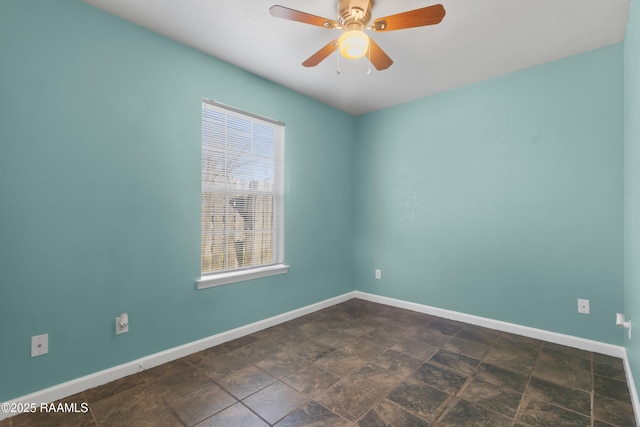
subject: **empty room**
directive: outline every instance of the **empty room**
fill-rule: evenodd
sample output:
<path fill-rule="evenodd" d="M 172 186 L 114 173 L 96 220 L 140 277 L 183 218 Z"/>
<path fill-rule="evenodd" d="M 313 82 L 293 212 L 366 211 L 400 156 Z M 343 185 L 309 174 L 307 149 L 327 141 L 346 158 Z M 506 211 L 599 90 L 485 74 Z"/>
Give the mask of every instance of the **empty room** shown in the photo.
<path fill-rule="evenodd" d="M 559 426 L 614 427 L 640 426 L 640 0 L 499 0 L 435 3 L 424 0 L 181 0 L 1 0 L 0 9 L 0 426 L 339 426 L 518 427 Z"/>

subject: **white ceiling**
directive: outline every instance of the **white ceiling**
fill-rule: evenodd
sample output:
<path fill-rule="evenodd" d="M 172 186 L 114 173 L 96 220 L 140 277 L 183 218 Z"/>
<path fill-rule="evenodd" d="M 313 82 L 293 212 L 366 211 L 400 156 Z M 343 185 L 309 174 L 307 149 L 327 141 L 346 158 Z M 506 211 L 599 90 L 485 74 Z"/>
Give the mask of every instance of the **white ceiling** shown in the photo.
<path fill-rule="evenodd" d="M 84 1 L 139 25 L 351 114 L 358 115 L 532 66 L 622 41 L 625 33 L 630 0 L 441 0 L 447 14 L 439 25 L 370 34 L 395 62 L 389 69 L 366 74 L 369 67 L 367 59 L 351 60 L 340 58 L 341 74 L 336 74 L 338 52 L 334 53 L 315 68 L 304 68 L 301 63 L 323 46 L 340 34 L 340 30 L 331 30 L 272 17 L 269 13 L 270 6 L 277 4 L 327 18 L 336 19 L 337 0 L 84 0 Z M 374 0 L 373 19 L 435 4 L 437 0 Z"/>

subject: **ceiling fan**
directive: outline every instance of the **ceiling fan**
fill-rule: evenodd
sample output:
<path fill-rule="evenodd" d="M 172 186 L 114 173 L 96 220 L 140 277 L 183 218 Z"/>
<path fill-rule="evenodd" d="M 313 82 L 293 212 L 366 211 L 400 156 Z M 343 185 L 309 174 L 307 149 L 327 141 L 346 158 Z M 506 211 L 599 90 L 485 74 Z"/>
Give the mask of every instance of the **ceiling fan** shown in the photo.
<path fill-rule="evenodd" d="M 338 16 L 337 20 L 332 20 L 282 6 L 276 4 L 269 9 L 272 16 L 322 27 L 329 29 L 340 29 L 345 31 L 340 37 L 331 41 L 302 63 L 306 67 L 314 67 L 336 50 L 339 49 L 342 56 L 352 59 L 356 59 L 366 55 L 371 63 L 379 70 L 385 70 L 394 63 L 389 56 L 378 46 L 376 42 L 364 33 L 365 29 L 380 32 L 432 25 L 440 23 L 445 15 L 445 8 L 440 4 L 434 5 L 376 19 L 369 25 L 374 0 L 339 0 L 337 12 Z"/>

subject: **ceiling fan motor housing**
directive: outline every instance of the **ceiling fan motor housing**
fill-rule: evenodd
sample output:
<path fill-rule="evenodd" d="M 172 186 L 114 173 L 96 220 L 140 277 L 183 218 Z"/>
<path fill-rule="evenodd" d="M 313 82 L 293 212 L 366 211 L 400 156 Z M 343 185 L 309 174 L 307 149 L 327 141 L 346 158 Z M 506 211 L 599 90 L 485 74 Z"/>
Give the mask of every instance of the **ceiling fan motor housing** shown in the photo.
<path fill-rule="evenodd" d="M 361 30 L 366 27 L 367 23 L 371 20 L 371 13 L 373 4 L 373 0 L 340 0 L 338 7 L 338 20 L 343 29 L 348 30 Z"/>

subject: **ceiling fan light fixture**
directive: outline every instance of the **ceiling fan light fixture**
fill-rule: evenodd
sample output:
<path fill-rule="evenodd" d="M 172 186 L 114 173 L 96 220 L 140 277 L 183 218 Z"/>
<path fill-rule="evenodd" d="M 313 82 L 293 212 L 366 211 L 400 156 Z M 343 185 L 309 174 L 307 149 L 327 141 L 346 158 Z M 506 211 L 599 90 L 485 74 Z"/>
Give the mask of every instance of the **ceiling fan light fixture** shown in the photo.
<path fill-rule="evenodd" d="M 329 42 L 301 64 L 305 67 L 315 67 L 335 51 L 339 49 L 341 55 L 349 59 L 356 59 L 366 55 L 373 66 L 379 71 L 388 69 L 394 62 L 375 41 L 364 33 L 364 29 L 383 32 L 440 24 L 446 13 L 442 4 L 438 4 L 391 15 L 376 19 L 370 26 L 372 9 L 374 0 L 338 0 L 337 20 L 332 20 L 275 4 L 270 9 L 270 14 L 275 17 L 331 29 L 340 29 L 345 30 L 340 37 Z"/>
<path fill-rule="evenodd" d="M 366 54 L 369 47 L 369 38 L 362 30 L 350 30 L 343 33 L 338 40 L 339 47 L 341 55 L 350 59 L 356 59 L 360 58 Z"/>

